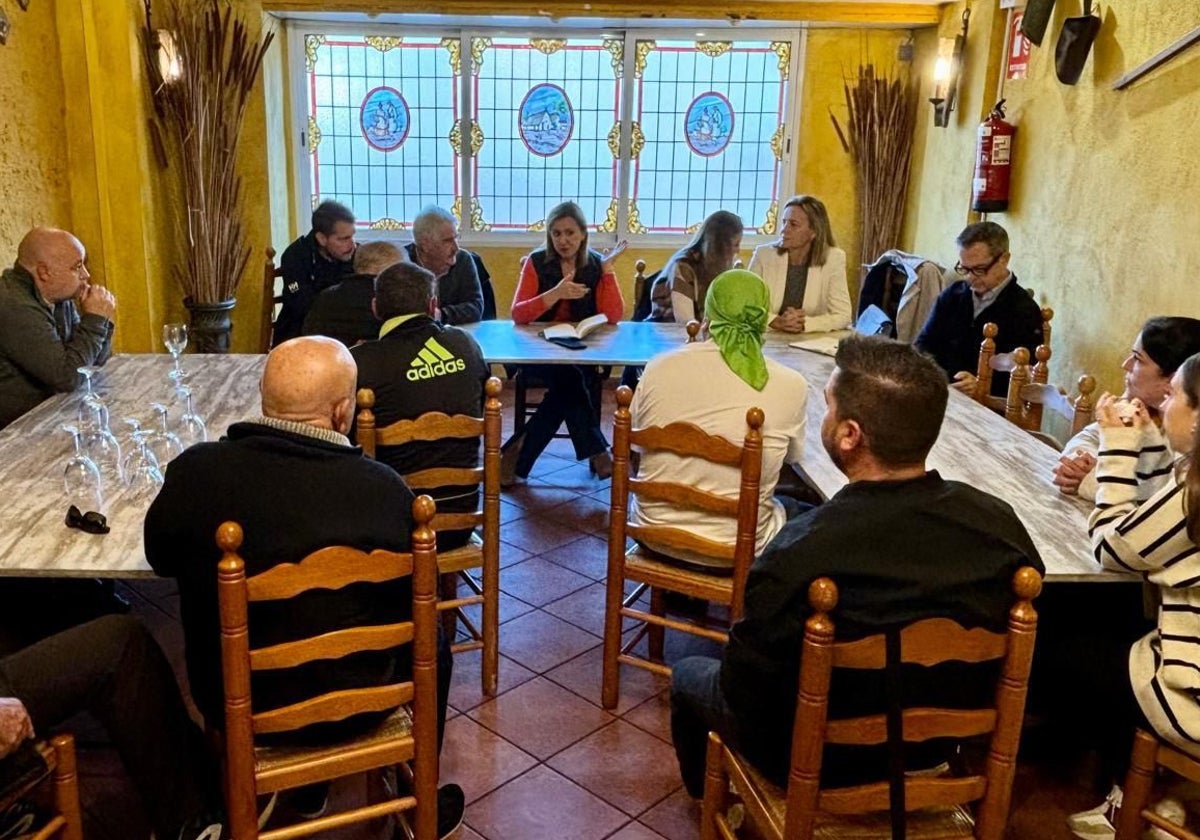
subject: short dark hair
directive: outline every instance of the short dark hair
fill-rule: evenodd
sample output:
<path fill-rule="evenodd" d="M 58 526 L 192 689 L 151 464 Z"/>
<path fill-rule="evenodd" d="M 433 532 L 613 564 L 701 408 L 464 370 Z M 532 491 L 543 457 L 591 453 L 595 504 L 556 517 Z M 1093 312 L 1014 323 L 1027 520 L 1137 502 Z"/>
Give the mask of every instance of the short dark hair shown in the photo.
<path fill-rule="evenodd" d="M 1185 317 L 1162 317 L 1152 317 L 1144 323 L 1140 331 L 1142 349 L 1160 368 L 1165 376 L 1170 378 L 1186 359 L 1200 352 L 1200 319 Z"/>
<path fill-rule="evenodd" d="M 1010 244 L 1007 232 L 1004 228 L 995 222 L 986 221 L 969 224 L 960 233 L 956 239 L 956 243 L 961 250 L 977 243 L 984 243 L 994 258 L 1009 251 Z"/>
<path fill-rule="evenodd" d="M 355 225 L 355 217 L 348 207 L 341 203 L 333 200 L 327 200 L 319 204 L 312 214 L 311 221 L 313 230 L 327 236 L 332 234 L 337 223 L 344 222 Z"/>
<path fill-rule="evenodd" d="M 855 420 L 862 429 L 868 449 L 881 463 L 898 466 L 922 463 L 938 437 L 949 397 L 946 375 L 934 361 L 908 344 L 876 336 L 850 336 L 840 342 L 835 359 L 837 369 L 832 392 L 837 405 L 836 420 Z"/>
<path fill-rule="evenodd" d="M 377 275 L 374 283 L 375 309 L 377 317 L 382 321 L 404 315 L 425 314 L 434 295 L 436 277 L 429 270 L 409 262 L 402 262 L 389 266 Z"/>

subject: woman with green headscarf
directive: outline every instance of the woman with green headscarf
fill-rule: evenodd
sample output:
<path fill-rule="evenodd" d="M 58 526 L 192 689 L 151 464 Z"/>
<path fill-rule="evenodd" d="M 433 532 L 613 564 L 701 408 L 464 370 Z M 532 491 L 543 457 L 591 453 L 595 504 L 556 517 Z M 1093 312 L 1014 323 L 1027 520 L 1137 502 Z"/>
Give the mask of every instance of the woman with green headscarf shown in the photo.
<path fill-rule="evenodd" d="M 801 374 L 763 356 L 762 344 L 769 317 L 769 293 L 761 278 L 752 272 L 736 269 L 719 274 L 708 289 L 704 309 L 709 340 L 689 344 L 650 360 L 631 405 L 633 427 L 660 426 L 675 422 L 689 422 L 739 445 L 746 435 L 746 410 L 754 405 L 764 410 L 762 470 L 756 555 L 778 533 L 788 516 L 783 502 L 772 495 L 783 463 L 799 464 L 803 451 L 807 384 Z M 739 495 L 740 472 L 736 467 L 719 465 L 658 451 L 643 455 L 639 478 L 680 482 L 733 499 Z M 629 514 L 634 524 L 680 527 L 706 539 L 732 545 L 737 525 L 732 519 L 713 517 L 702 512 L 648 501 L 634 505 Z M 680 560 L 712 567 L 714 560 L 653 545 L 649 547 Z"/>

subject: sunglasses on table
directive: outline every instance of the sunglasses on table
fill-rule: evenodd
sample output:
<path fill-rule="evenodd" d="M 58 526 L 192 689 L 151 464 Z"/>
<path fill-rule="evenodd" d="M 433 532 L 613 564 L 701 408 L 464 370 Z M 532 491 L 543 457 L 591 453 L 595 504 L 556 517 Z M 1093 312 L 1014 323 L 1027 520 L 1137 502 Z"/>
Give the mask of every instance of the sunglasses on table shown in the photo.
<path fill-rule="evenodd" d="M 90 534 L 102 535 L 111 532 L 104 515 L 95 511 L 81 512 L 77 506 L 71 505 L 68 510 L 65 521 L 66 525 L 71 528 L 76 528 Z"/>
<path fill-rule="evenodd" d="M 971 276 L 978 278 L 985 276 L 998 262 L 1007 252 L 1003 252 L 994 257 L 991 261 L 982 266 L 974 266 L 970 267 L 964 266 L 961 262 L 957 262 L 954 267 L 955 272 L 960 276 L 964 277 Z"/>

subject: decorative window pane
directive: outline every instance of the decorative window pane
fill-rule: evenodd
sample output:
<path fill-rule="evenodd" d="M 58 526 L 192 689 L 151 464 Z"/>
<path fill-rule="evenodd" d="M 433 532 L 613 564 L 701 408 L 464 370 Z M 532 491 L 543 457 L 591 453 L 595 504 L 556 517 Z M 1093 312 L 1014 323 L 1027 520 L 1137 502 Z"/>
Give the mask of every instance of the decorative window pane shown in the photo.
<path fill-rule="evenodd" d="M 476 57 L 473 115 L 483 140 L 474 160 L 472 186 L 480 211 L 468 227 L 473 230 L 526 231 L 540 227 L 549 208 L 563 199 L 577 201 L 594 227 L 601 225 L 610 212 L 615 226 L 618 148 L 608 140 L 619 114 L 620 86 L 606 42 L 600 38 L 571 38 L 566 39 L 520 38 L 506 37 L 472 38 L 472 54 Z"/>
<path fill-rule="evenodd" d="M 658 39 L 637 41 L 635 72 L 641 82 L 634 87 L 634 126 L 630 229 L 636 233 L 685 233 L 695 229 L 708 214 L 720 208 L 741 215 L 748 233 L 774 233 L 776 208 L 781 189 L 783 128 L 788 97 L 788 71 L 791 43 L 766 41 L 700 42 Z"/>
<path fill-rule="evenodd" d="M 432 203 L 448 208 L 457 205 L 461 195 L 456 156 L 451 137 L 459 116 L 458 85 L 454 68 L 458 41 L 449 43 L 437 36 L 335 34 L 304 34 L 312 205 L 333 198 L 352 208 L 358 227 L 391 230 L 407 228 L 421 207 Z"/>

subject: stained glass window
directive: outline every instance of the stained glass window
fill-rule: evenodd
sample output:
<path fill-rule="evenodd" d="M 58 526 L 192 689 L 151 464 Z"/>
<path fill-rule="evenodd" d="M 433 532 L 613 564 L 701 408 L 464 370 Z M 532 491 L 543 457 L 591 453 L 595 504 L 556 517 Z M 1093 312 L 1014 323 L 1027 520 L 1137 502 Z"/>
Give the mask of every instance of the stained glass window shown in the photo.
<path fill-rule="evenodd" d="M 658 39 L 636 41 L 637 63 L 633 119 L 641 148 L 633 160 L 631 192 L 639 226 L 649 233 L 684 233 L 695 228 L 709 213 L 722 208 L 741 215 L 748 233 L 773 233 L 775 212 L 780 195 L 791 42 L 753 41 L 691 41 Z"/>
<path fill-rule="evenodd" d="M 511 236 L 539 231 L 547 209 L 563 199 L 577 200 L 598 233 L 683 238 L 716 208 L 742 215 L 747 234 L 775 234 L 779 199 L 790 193 L 788 141 L 795 87 L 789 76 L 800 32 L 747 32 L 730 41 L 695 40 L 701 33 L 636 30 L 614 33 L 575 27 L 535 36 L 473 30 L 371 28 L 303 23 L 291 27 L 307 161 L 301 173 L 304 227 L 309 206 L 331 197 L 349 205 L 363 229 L 405 230 L 421 207 L 433 203 L 452 210 L 469 236 Z"/>
<path fill-rule="evenodd" d="M 353 210 L 360 228 L 393 230 L 406 228 L 421 208 L 429 203 L 450 207 L 459 194 L 456 158 L 448 138 L 459 117 L 458 88 L 453 67 L 457 40 L 448 45 L 439 37 L 304 33 L 308 122 L 307 138 L 312 204 L 329 198 L 341 201 Z"/>

